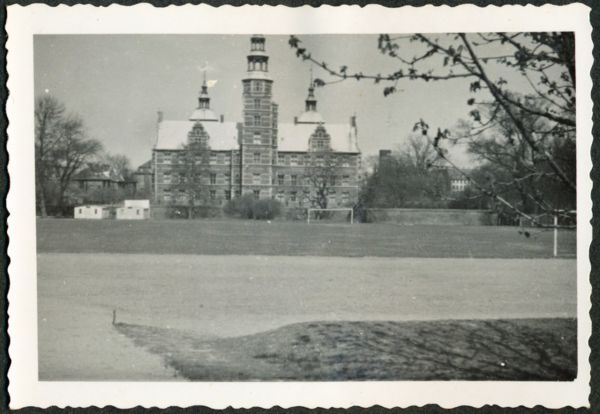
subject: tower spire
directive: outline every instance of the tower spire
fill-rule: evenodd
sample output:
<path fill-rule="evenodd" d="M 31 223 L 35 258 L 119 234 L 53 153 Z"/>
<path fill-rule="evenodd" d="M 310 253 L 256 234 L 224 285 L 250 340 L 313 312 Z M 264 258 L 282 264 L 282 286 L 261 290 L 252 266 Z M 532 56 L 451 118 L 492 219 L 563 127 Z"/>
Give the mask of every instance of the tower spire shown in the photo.
<path fill-rule="evenodd" d="M 206 70 L 203 70 L 203 80 L 201 88 L 201 90 L 198 101 L 198 109 L 210 109 L 210 98 L 208 94 L 208 88 L 206 80 Z"/>
<path fill-rule="evenodd" d="M 210 97 L 208 93 L 208 86 L 206 78 L 206 73 L 208 64 L 207 62 L 202 71 L 202 84 L 200 92 L 198 98 L 198 105 L 196 109 L 192 114 L 189 119 L 193 121 L 217 121 L 219 120 L 214 112 L 210 108 Z"/>
<path fill-rule="evenodd" d="M 305 102 L 305 109 L 307 112 L 310 111 L 315 111 L 316 113 L 317 107 L 317 101 L 314 95 L 314 86 L 313 73 L 312 66 L 311 64 L 310 71 L 310 82 L 308 90 L 308 94 L 307 98 Z"/>

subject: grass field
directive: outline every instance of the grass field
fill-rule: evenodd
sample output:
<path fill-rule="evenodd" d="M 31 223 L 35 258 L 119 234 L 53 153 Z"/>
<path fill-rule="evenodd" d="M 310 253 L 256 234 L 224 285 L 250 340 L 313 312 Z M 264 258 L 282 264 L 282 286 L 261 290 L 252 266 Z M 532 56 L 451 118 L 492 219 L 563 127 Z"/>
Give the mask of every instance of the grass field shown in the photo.
<path fill-rule="evenodd" d="M 559 232 L 559 259 L 552 259 L 552 232 L 539 232 L 526 239 L 515 227 L 400 226 L 389 223 L 355 225 L 293 222 L 266 222 L 237 220 L 99 221 L 41 219 L 37 221 L 39 378 L 45 380 L 222 380 L 462 379 L 571 380 L 576 373 L 576 233 Z M 112 311 L 117 310 L 118 325 L 112 326 Z"/>
<path fill-rule="evenodd" d="M 188 336 L 196 341 L 230 338 L 228 353 L 246 337 L 299 323 L 363 321 L 377 331 L 377 323 L 385 323 L 384 328 L 395 328 L 387 322 L 489 319 L 549 318 L 556 320 L 576 317 L 576 262 L 571 259 L 502 259 L 390 258 L 373 257 L 355 258 L 283 256 L 167 255 L 135 254 L 43 253 L 38 256 L 38 325 L 40 378 L 48 380 L 173 379 L 175 362 L 167 359 L 164 353 L 146 351 L 162 342 L 145 342 L 143 347 L 133 346 L 135 335 L 122 336 L 111 326 L 112 312 L 116 308 L 119 322 L 176 337 Z M 574 349 L 573 335 L 560 322 L 547 329 L 570 340 L 558 343 Z M 396 342 L 387 340 L 380 343 L 372 337 L 383 355 L 395 352 Z M 197 367 L 207 362 L 199 351 L 193 364 L 196 374 L 181 373 L 185 378 L 200 379 Z M 334 342 L 323 341 L 323 356 L 344 353 L 344 347 L 326 348 Z M 385 368 L 371 366 L 380 359 L 364 359 L 363 368 L 366 375 Z M 217 364 L 212 367 L 211 379 L 231 375 L 228 361 L 219 377 Z M 267 352 L 270 333 L 255 343 L 252 353 L 263 345 Z M 345 325 L 339 336 L 355 337 L 354 325 Z M 281 356 L 289 331 L 283 331 L 277 352 Z M 301 324 L 292 329 L 297 331 L 311 326 Z M 189 355 L 176 365 L 179 372 Z M 237 353 L 245 353 L 245 347 L 240 345 Z M 276 375 L 278 368 L 264 375 Z M 336 375 L 322 371 L 319 375 Z"/>
<path fill-rule="evenodd" d="M 116 329 L 142 347 L 160 356 L 183 377 L 192 380 L 226 381 L 263 380 L 329 381 L 350 380 L 519 380 L 566 381 L 574 379 L 577 372 L 576 321 L 572 319 L 514 319 L 510 320 L 435 321 L 423 322 L 315 322 L 289 325 L 278 329 L 247 336 L 209 340 L 201 336 L 151 327 L 127 324 L 117 324 Z"/>
<path fill-rule="evenodd" d="M 93 252 L 128 253 L 226 255 L 263 255 L 360 257 L 364 256 L 393 257 L 518 258 L 546 258 L 552 256 L 552 231 L 535 232 L 528 238 L 519 234 L 516 227 L 472 226 L 401 226 L 390 223 L 358 224 L 307 224 L 303 222 L 273 222 L 234 220 L 216 221 L 208 220 L 104 221 L 61 219 L 39 219 L 37 223 L 37 252 L 89 253 Z M 566 230 L 559 233 L 559 257 L 574 257 L 576 252 L 576 233 Z"/>

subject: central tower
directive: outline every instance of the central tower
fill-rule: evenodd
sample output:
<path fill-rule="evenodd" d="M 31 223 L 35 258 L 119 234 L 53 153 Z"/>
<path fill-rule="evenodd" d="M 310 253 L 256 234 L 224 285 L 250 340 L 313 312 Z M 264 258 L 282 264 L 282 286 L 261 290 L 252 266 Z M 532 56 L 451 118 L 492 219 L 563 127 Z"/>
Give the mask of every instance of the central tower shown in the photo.
<path fill-rule="evenodd" d="M 263 35 L 252 35 L 250 45 L 250 52 L 247 57 L 247 73 L 243 81 L 243 125 L 240 144 L 242 161 L 240 174 L 241 178 L 241 190 L 243 194 L 250 193 L 259 198 L 272 198 L 273 168 L 277 158 L 277 105 L 272 102 L 272 89 L 273 81 L 270 77 L 268 69 L 269 60 L 265 46 L 266 42 Z"/>

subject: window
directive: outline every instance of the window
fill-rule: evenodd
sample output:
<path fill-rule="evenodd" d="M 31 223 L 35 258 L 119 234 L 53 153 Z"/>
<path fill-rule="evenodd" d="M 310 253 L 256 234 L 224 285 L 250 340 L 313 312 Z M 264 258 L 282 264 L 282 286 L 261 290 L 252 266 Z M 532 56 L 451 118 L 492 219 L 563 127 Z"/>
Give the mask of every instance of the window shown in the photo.
<path fill-rule="evenodd" d="M 210 164 L 214 164 L 213 165 L 217 163 L 217 157 L 215 153 L 211 153 L 210 156 Z"/>
<path fill-rule="evenodd" d="M 260 115 L 254 115 L 253 120 L 254 118 L 254 125 L 256 126 L 260 126 L 261 124 L 261 119 Z"/>
<path fill-rule="evenodd" d="M 262 83 L 259 81 L 252 81 L 252 88 L 254 92 L 261 92 L 262 90 Z"/>
<path fill-rule="evenodd" d="M 210 195 L 210 199 L 213 200 L 216 198 L 216 191 L 214 190 L 210 190 L 209 195 Z"/>
<path fill-rule="evenodd" d="M 319 166 L 323 166 L 324 164 L 324 157 L 322 156 L 317 156 L 316 159 L 316 165 Z"/>
<path fill-rule="evenodd" d="M 283 174 L 279 174 L 278 177 L 278 185 L 284 185 L 284 180 L 285 176 Z"/>
<path fill-rule="evenodd" d="M 290 201 L 295 202 L 297 199 L 297 193 L 296 191 L 292 191 L 290 194 Z"/>
<path fill-rule="evenodd" d="M 346 175 L 345 174 L 342 178 L 342 185 L 346 186 L 349 185 L 350 185 L 350 177 Z"/>
<path fill-rule="evenodd" d="M 230 200 L 231 198 L 231 191 L 229 190 L 225 190 L 225 198 L 226 200 Z"/>
<path fill-rule="evenodd" d="M 350 161 L 348 157 L 344 157 L 342 163 L 342 167 L 349 167 L 350 165 Z"/>
<path fill-rule="evenodd" d="M 218 154 L 217 157 L 217 163 L 222 165 L 223 163 L 224 165 L 224 154 Z"/>
<path fill-rule="evenodd" d="M 296 155 L 291 155 L 290 162 L 291 165 L 294 166 L 298 165 L 298 156 Z"/>
<path fill-rule="evenodd" d="M 261 105 L 261 100 L 259 99 L 254 99 L 254 108 L 256 109 L 260 109 Z"/>
<path fill-rule="evenodd" d="M 235 197 L 237 198 L 241 196 L 241 191 L 238 189 L 239 190 L 235 190 Z"/>
<path fill-rule="evenodd" d="M 336 176 L 331 176 L 330 179 L 330 185 L 332 186 L 336 186 Z"/>
<path fill-rule="evenodd" d="M 164 173 L 163 178 L 163 183 L 168 184 L 172 183 L 171 182 L 171 177 L 170 173 Z"/>
<path fill-rule="evenodd" d="M 97 209 L 94 209 L 94 214 L 97 214 Z"/>
<path fill-rule="evenodd" d="M 140 210 L 138 209 L 136 209 L 136 215 L 140 215 Z"/>
<path fill-rule="evenodd" d="M 236 174 L 234 178 L 234 183 L 239 184 L 240 182 L 240 175 L 238 174 Z"/>
<path fill-rule="evenodd" d="M 210 173 L 210 184 L 212 185 L 216 184 L 216 173 Z"/>
<path fill-rule="evenodd" d="M 253 190 L 253 194 L 256 199 L 259 199 L 260 195 L 260 190 Z"/>
<path fill-rule="evenodd" d="M 260 144 L 262 143 L 261 134 L 259 132 L 255 132 L 253 136 L 253 143 L 256 144 Z"/>
<path fill-rule="evenodd" d="M 296 186 L 297 184 L 297 175 L 291 175 L 291 184 L 292 186 Z"/>
<path fill-rule="evenodd" d="M 343 192 L 342 195 L 342 201 L 344 204 L 348 202 L 349 200 L 349 193 L 347 192 Z"/>
<path fill-rule="evenodd" d="M 78 210 L 79 214 L 82 214 L 82 210 L 80 207 Z"/>
<path fill-rule="evenodd" d="M 259 153 L 254 153 L 254 157 L 253 159 L 255 164 L 260 164 L 261 162 L 261 154 Z"/>
<path fill-rule="evenodd" d="M 257 184 L 255 185 L 261 184 L 261 175 L 257 173 L 254 173 L 253 176 L 253 184 Z"/>

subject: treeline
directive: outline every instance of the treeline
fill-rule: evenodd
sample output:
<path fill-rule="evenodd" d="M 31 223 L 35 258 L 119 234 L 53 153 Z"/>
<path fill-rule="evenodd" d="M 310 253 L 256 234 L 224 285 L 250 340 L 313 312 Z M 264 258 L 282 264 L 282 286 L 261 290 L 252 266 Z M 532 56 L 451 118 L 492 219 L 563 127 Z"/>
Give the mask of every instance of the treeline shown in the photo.
<path fill-rule="evenodd" d="M 74 184 L 74 179 L 84 172 L 91 174 L 101 174 L 106 172 L 127 179 L 131 174 L 129 160 L 124 155 L 114 155 L 104 152 L 102 144 L 89 136 L 82 118 L 77 114 L 67 111 L 64 104 L 49 94 L 38 97 L 35 106 L 35 162 L 36 184 L 36 211 L 43 217 L 49 215 L 67 215 L 73 203 L 90 201 L 106 203 L 115 202 L 129 195 L 123 189 L 111 188 L 101 188 L 85 193 Z"/>
<path fill-rule="evenodd" d="M 429 140 L 414 136 L 409 139 L 407 144 L 396 151 L 383 155 L 378 159 L 372 161 L 372 172 L 365 177 L 360 196 L 361 204 L 368 208 L 448 208 L 448 199 L 450 192 L 450 182 L 448 170 L 441 168 L 435 168 L 436 154 Z"/>

